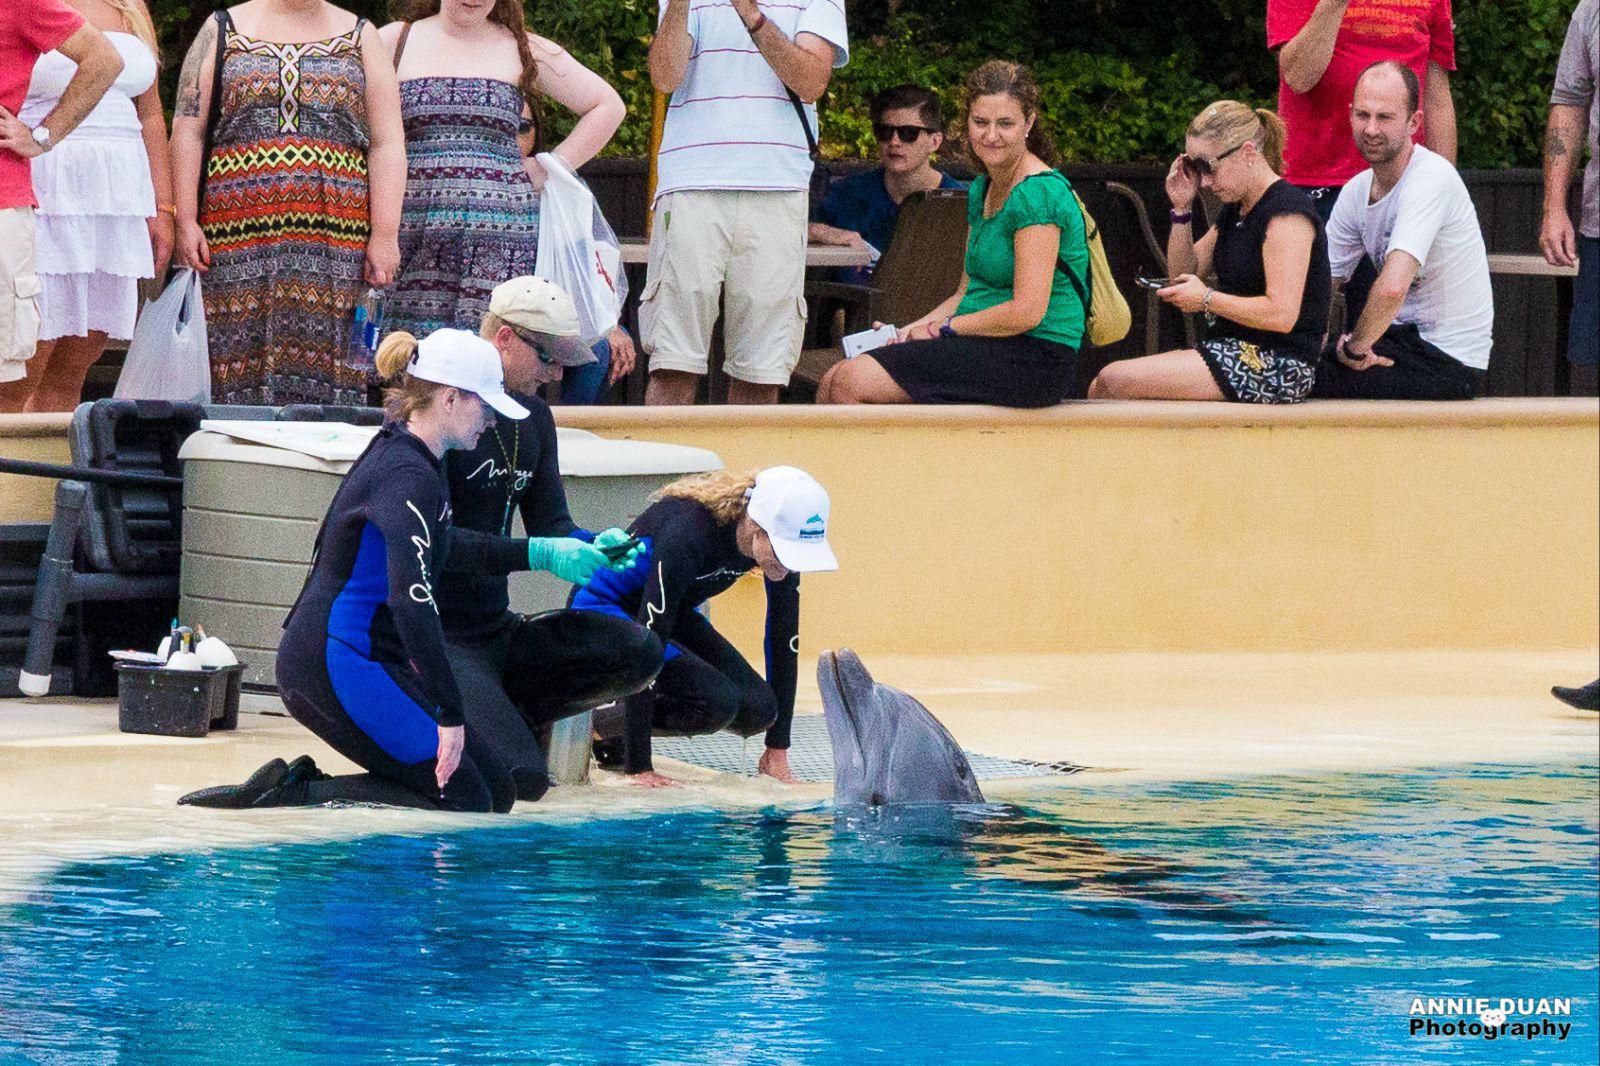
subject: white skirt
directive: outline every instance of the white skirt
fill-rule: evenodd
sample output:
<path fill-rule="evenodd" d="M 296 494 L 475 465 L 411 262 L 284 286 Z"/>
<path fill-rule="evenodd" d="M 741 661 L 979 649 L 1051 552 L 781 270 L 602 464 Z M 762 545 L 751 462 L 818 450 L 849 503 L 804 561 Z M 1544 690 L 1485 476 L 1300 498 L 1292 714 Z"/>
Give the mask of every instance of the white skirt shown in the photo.
<path fill-rule="evenodd" d="M 157 214 L 148 158 L 137 130 L 78 129 L 49 152 L 32 160 L 33 182 L 40 206 L 37 211 L 37 272 L 43 287 L 37 301 L 42 320 L 41 341 L 99 331 L 114 339 L 130 339 L 138 309 L 137 281 L 153 275 L 154 268 L 147 219 Z"/>

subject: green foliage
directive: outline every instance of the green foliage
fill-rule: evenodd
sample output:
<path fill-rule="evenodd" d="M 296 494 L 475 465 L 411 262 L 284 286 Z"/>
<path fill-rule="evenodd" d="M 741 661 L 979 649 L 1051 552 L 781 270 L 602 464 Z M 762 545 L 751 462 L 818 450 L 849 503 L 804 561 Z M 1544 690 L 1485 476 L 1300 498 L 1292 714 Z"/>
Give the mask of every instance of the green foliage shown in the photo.
<path fill-rule="evenodd" d="M 1544 130 L 1555 71 L 1574 3 L 1549 0 L 1484 0 L 1456 10 L 1458 73 L 1452 82 L 1463 165 L 1488 168 L 1540 165 Z"/>
<path fill-rule="evenodd" d="M 937 88 L 951 117 L 958 115 L 962 82 L 970 70 L 989 57 L 1013 58 L 1029 64 L 1041 85 L 1043 120 L 1068 162 L 1164 162 L 1177 150 L 1186 122 L 1207 103 L 1225 96 L 1271 106 L 1277 90 L 1275 61 L 1265 47 L 1263 0 L 939 0 L 851 0 L 852 62 L 836 74 L 823 103 L 823 146 L 830 157 L 868 157 L 874 152 L 866 103 L 875 92 L 905 81 Z M 1457 59 L 1462 72 L 1453 82 L 1463 165 L 1477 167 L 1538 166 L 1549 88 L 1572 6 L 1571 0 L 1457 0 Z M 641 156 L 647 147 L 652 102 L 646 55 L 656 16 L 656 0 L 539 0 L 529 8 L 529 27 L 564 46 L 618 88 L 630 114 L 606 153 Z M 190 37 L 211 8 L 213 0 L 151 0 L 168 62 L 168 88 Z M 345 5 L 380 22 L 386 20 L 384 0 L 359 0 Z M 557 138 L 572 126 L 573 117 L 552 106 L 550 117 Z"/>

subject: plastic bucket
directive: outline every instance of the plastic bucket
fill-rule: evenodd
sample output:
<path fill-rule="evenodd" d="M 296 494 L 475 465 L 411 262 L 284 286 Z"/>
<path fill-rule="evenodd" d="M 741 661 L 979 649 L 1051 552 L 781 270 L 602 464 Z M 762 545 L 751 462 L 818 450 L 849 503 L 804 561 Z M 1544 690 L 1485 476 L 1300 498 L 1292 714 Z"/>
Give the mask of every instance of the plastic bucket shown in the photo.
<path fill-rule="evenodd" d="M 118 679 L 119 705 L 119 729 L 124 732 L 183 737 L 204 737 L 210 729 L 231 730 L 237 727 L 241 679 L 245 668 L 243 664 L 204 670 L 172 670 L 146 664 L 118 663 L 115 667 Z"/>

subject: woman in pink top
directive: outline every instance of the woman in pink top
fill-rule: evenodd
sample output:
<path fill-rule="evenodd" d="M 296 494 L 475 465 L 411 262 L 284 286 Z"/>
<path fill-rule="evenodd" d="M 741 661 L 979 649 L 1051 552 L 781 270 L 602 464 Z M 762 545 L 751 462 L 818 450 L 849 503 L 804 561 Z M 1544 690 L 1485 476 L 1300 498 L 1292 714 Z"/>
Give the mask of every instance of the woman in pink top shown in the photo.
<path fill-rule="evenodd" d="M 165 119 L 156 84 L 158 62 L 155 32 L 143 0 L 69 0 L 110 41 L 124 63 L 120 75 L 68 141 L 33 162 L 33 183 L 39 200 L 37 266 L 41 287 L 38 304 L 42 322 L 38 347 L 24 379 L 4 387 L 0 401 L 9 410 L 68 411 L 78 404 L 88 368 L 102 356 L 108 339 L 131 339 L 137 309 L 139 279 L 164 276 L 173 249 L 174 219 Z M 20 117 L 27 123 L 41 122 L 58 101 L 78 66 L 61 52 L 49 52 L 37 64 Z"/>
<path fill-rule="evenodd" d="M 39 286 L 35 273 L 33 208 L 36 204 L 30 177 L 30 160 L 43 154 L 75 128 L 111 84 L 121 68 L 121 60 L 104 36 L 61 0 L 31 0 L 27 3 L 0 3 L 0 384 L 23 378 L 25 362 L 32 357 L 40 323 L 35 301 Z M 55 48 L 78 63 L 78 71 L 61 95 L 59 103 L 35 126 L 17 119 L 32 72 L 41 55 Z"/>

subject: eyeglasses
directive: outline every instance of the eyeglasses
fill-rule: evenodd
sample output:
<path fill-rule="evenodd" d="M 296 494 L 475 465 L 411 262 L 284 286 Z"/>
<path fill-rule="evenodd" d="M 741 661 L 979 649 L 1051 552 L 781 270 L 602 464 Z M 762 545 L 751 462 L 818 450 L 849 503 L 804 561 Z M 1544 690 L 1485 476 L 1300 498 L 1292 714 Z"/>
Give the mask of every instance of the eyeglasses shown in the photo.
<path fill-rule="evenodd" d="M 533 349 L 541 364 L 548 366 L 555 365 L 556 360 L 546 353 L 543 340 L 539 335 L 507 322 L 506 324 L 516 336 L 527 344 Z"/>
<path fill-rule="evenodd" d="M 904 125 L 876 124 L 872 127 L 875 138 L 879 143 L 888 143 L 893 137 L 907 144 L 915 143 L 923 134 L 937 132 L 933 129 L 916 125 Z"/>
<path fill-rule="evenodd" d="M 1241 149 L 1245 143 L 1251 143 L 1247 141 L 1239 144 L 1218 155 L 1214 160 L 1209 160 L 1203 157 L 1185 154 L 1183 166 L 1186 173 L 1193 177 L 1200 177 L 1214 175 L 1222 161 Z"/>

